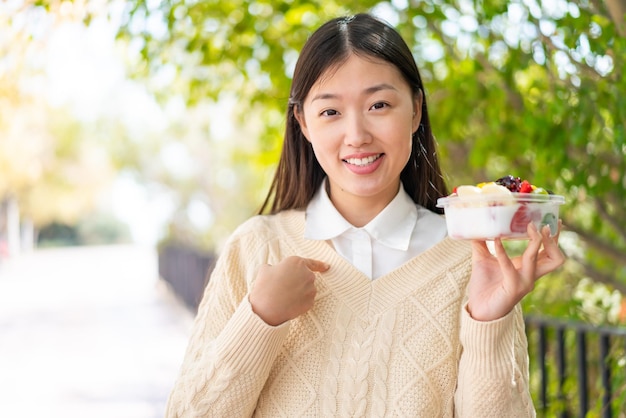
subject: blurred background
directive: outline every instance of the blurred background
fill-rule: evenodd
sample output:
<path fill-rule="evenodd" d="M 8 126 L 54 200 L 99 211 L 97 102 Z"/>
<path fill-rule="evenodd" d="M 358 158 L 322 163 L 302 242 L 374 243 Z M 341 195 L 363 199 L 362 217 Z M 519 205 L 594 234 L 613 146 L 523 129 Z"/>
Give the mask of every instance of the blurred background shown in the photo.
<path fill-rule="evenodd" d="M 449 186 L 472 184 L 512 174 L 564 196 L 562 246 L 569 259 L 561 270 L 541 280 L 523 304 L 528 315 L 533 393 L 544 416 L 582 411 L 589 416 L 623 416 L 626 409 L 626 204 L 626 4 L 621 0 L 466 0 L 320 1 L 64 0 L 4 0 L 0 4 L 0 401 L 14 417 L 159 417 L 180 364 L 197 302 L 212 264 L 226 238 L 239 223 L 257 212 L 267 190 L 280 149 L 291 75 L 298 52 L 312 30 L 331 17 L 363 11 L 373 12 L 397 27 L 410 44 L 424 80 L 432 124 Z"/>

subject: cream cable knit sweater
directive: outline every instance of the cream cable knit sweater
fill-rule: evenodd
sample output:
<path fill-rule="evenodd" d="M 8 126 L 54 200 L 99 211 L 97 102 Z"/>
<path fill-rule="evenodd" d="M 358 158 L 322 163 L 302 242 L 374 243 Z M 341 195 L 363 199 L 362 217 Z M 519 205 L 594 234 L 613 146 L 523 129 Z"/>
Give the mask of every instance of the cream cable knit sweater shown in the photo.
<path fill-rule="evenodd" d="M 528 388 L 527 346 L 521 310 L 517 307 L 506 317 L 487 323 L 475 321 L 467 314 L 463 302 L 470 271 L 470 249 L 467 243 L 446 239 L 389 274 L 372 281 L 344 260 L 325 242 L 304 239 L 304 212 L 289 211 L 272 216 L 257 216 L 244 223 L 233 235 L 218 261 L 201 303 L 181 372 L 168 401 L 167 417 L 388 417 L 527 417 L 535 415 Z M 323 260 L 332 265 L 329 270 L 318 275 L 316 282 L 318 293 L 312 310 L 298 318 L 276 327 L 269 326 L 252 312 L 247 296 L 258 266 L 267 263 L 274 264 L 291 255 Z"/>

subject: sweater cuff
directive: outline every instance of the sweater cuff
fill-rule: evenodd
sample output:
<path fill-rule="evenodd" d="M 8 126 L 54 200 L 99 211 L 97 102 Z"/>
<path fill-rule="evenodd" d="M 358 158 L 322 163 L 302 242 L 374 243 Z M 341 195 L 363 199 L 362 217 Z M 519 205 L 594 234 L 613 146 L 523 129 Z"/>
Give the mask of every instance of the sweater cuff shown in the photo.
<path fill-rule="evenodd" d="M 233 369 L 256 374 L 261 370 L 269 369 L 282 348 L 283 343 L 289 331 L 289 321 L 277 326 L 269 325 L 253 312 L 251 305 L 246 295 L 236 310 L 221 334 L 217 348 L 219 358 Z"/>
<path fill-rule="evenodd" d="M 460 339 L 463 349 L 463 355 L 473 371 L 477 375 L 503 378 L 510 374 L 511 362 L 515 363 L 514 348 L 516 307 L 504 317 L 491 321 L 478 321 L 472 318 L 464 305 L 462 309 Z"/>

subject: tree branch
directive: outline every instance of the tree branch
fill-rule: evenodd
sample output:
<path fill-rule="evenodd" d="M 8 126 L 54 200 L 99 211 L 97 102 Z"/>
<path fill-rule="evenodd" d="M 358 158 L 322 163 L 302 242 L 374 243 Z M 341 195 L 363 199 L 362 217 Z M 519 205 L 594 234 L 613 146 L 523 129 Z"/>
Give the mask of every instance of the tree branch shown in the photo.
<path fill-rule="evenodd" d="M 609 213 L 606 203 L 603 199 L 597 198 L 599 199 L 594 199 L 594 204 L 598 211 L 601 218 L 605 220 L 615 231 L 619 235 L 622 240 L 626 242 L 626 230 L 623 224 L 617 220 L 614 216 Z"/>
<path fill-rule="evenodd" d="M 511 89 L 511 86 L 500 77 L 500 87 L 505 91 L 510 102 L 514 110 L 520 112 L 524 111 L 524 104 L 522 95 L 517 91 Z M 474 59 L 480 63 L 483 67 L 491 70 L 496 74 L 500 75 L 503 73 L 493 65 L 483 53 L 475 53 Z M 428 27 L 434 32 L 443 40 L 445 36 L 441 30 L 429 20 L 428 23 Z M 459 56 L 448 42 L 443 42 L 445 48 L 451 56 Z"/>
<path fill-rule="evenodd" d="M 600 74 L 591 67 L 573 58 L 573 57 L 569 49 L 564 49 L 560 48 L 556 45 L 551 37 L 541 34 L 540 38 L 543 42 L 549 46 L 551 50 L 556 51 L 560 51 L 566 54 L 571 63 L 575 65 L 579 70 L 592 80 L 596 81 L 602 78 Z"/>
<path fill-rule="evenodd" d="M 613 245 L 601 239 L 597 236 L 579 227 L 573 222 L 571 223 L 564 218 L 564 223 L 567 227 L 567 229 L 575 233 L 588 245 L 608 256 L 619 264 L 626 265 L 626 253 L 620 250 Z"/>
<path fill-rule="evenodd" d="M 626 3 L 622 0 L 606 0 L 605 3 L 606 7 L 611 18 L 616 27 L 618 34 L 623 37 L 626 36 Z"/>
<path fill-rule="evenodd" d="M 617 280 L 612 276 L 606 273 L 600 271 L 589 264 L 584 260 L 573 256 L 572 260 L 579 264 L 583 269 L 585 275 L 595 282 L 606 284 L 611 286 L 622 294 L 626 294 L 626 284 Z"/>
<path fill-rule="evenodd" d="M 602 1 L 598 0 L 590 0 L 589 6 L 589 10 L 594 14 L 596 14 L 608 18 L 606 19 L 611 19 Z"/>

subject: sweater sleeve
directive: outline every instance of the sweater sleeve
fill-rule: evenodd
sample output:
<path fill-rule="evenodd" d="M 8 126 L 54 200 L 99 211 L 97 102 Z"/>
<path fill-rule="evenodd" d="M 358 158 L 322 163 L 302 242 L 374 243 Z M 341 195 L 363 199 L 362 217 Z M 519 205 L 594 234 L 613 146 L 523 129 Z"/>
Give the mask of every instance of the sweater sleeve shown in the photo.
<path fill-rule="evenodd" d="M 455 417 L 535 417 L 535 411 L 530 394 L 529 385 L 527 341 L 521 307 L 517 305 L 507 316 L 494 321 L 482 322 L 472 319 L 464 305 L 462 311 L 460 336 L 462 349 L 459 365 L 458 381 L 455 396 Z"/>
<path fill-rule="evenodd" d="M 276 327 L 269 326 L 253 312 L 248 299 L 248 290 L 258 263 L 267 262 L 266 255 L 255 253 L 246 244 L 243 249 L 240 243 L 230 243 L 220 256 L 207 286 L 197 314 L 188 346 L 179 376 L 169 397 L 166 409 L 166 418 L 198 417 L 238 417 L 251 416 L 256 406 L 259 395 L 266 381 L 273 363 L 289 330 L 289 322 Z"/>

